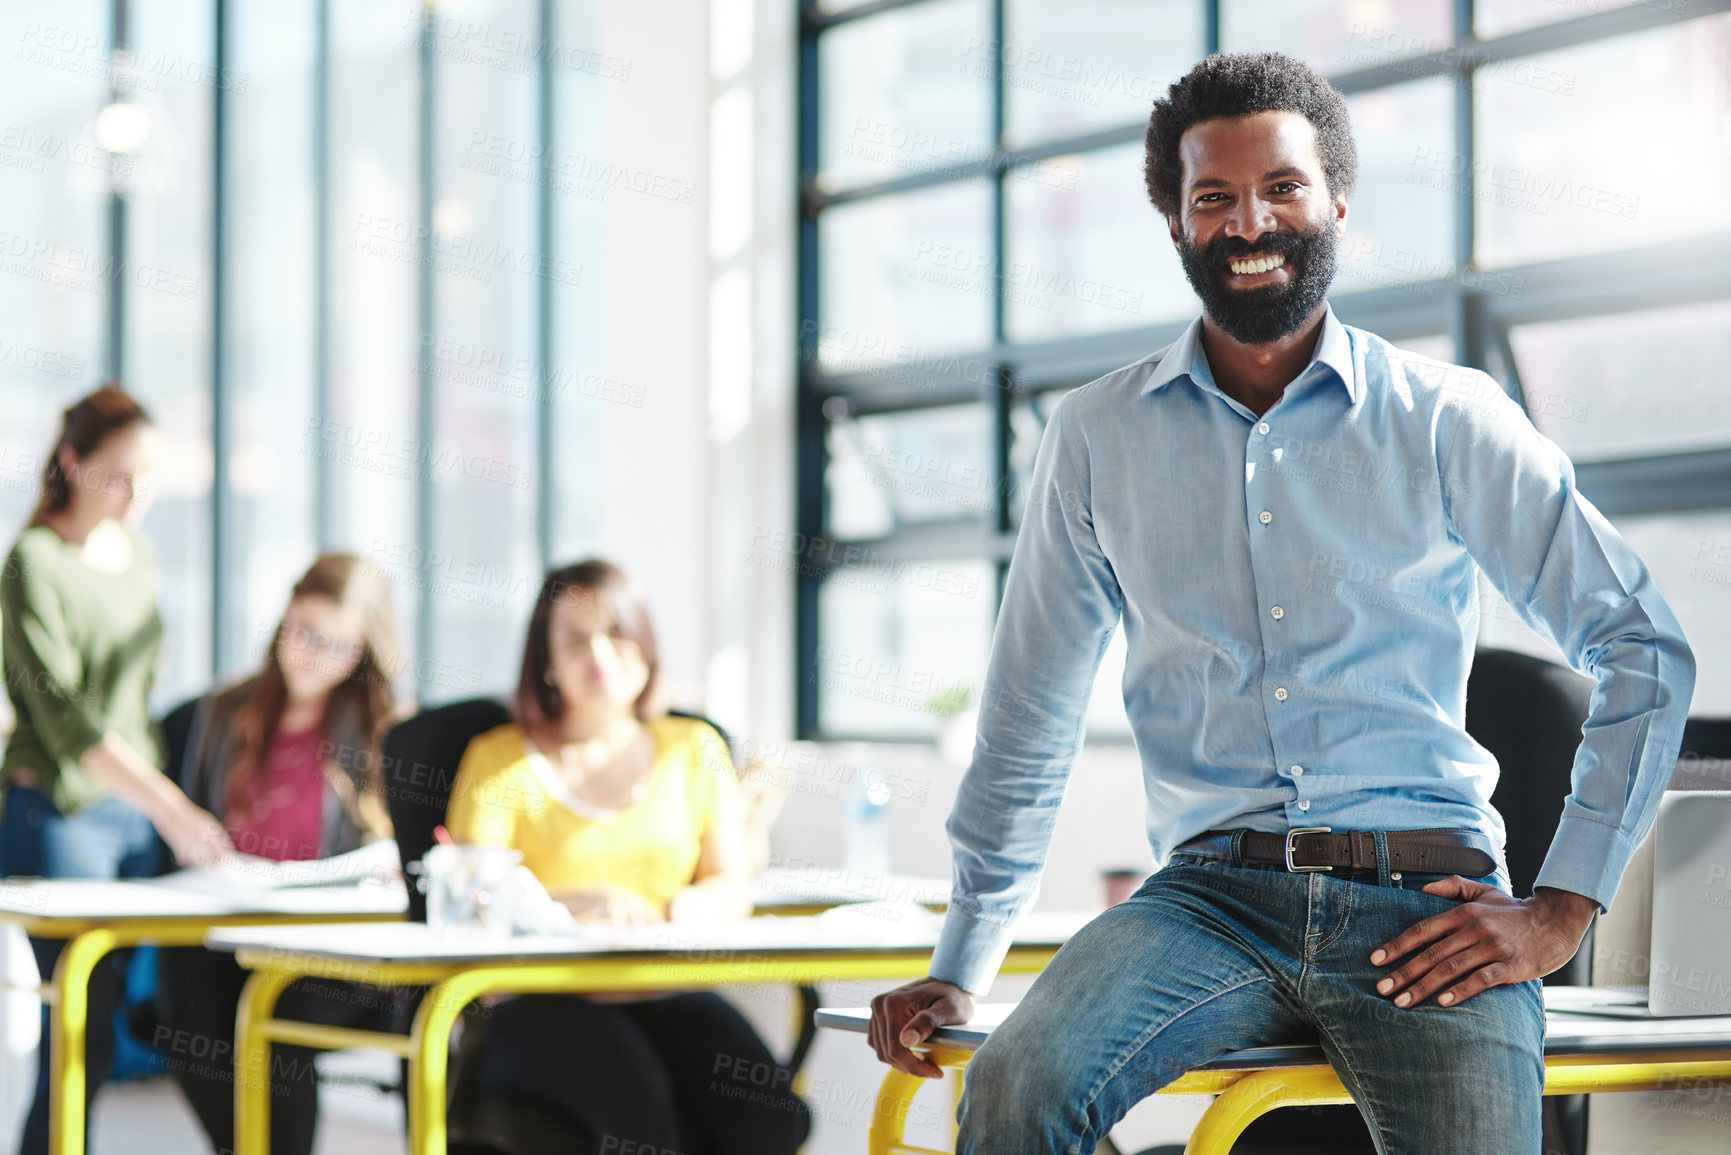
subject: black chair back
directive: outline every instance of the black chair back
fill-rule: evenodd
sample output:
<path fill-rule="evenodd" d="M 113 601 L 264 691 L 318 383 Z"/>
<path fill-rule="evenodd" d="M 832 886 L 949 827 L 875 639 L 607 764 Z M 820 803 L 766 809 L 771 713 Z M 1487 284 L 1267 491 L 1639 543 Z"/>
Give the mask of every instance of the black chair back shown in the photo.
<path fill-rule="evenodd" d="M 1594 681 L 1567 668 L 1531 655 L 1487 648 L 1476 653 L 1468 683 L 1465 725 L 1469 734 L 1496 757 L 1502 772 L 1491 802 L 1503 819 L 1507 834 L 1506 857 L 1515 896 L 1528 896 L 1560 823 L 1564 799 L 1572 787 L 1571 772 L 1589 710 Z"/>
<path fill-rule="evenodd" d="M 425 922 L 425 899 L 416 886 L 416 877 L 408 872 L 410 864 L 417 863 L 434 844 L 434 829 L 444 822 L 460 762 L 472 739 L 511 720 L 509 710 L 500 700 L 479 697 L 429 709 L 412 716 L 392 727 L 384 739 L 381 776 L 385 799 L 409 888 L 409 919 Z"/>
<path fill-rule="evenodd" d="M 445 821 L 458 768 L 469 743 L 483 733 L 512 720 L 505 704 L 490 698 L 477 698 L 428 709 L 400 722 L 387 733 L 383 746 L 382 776 L 387 806 L 409 888 L 409 919 L 425 922 L 425 900 L 408 871 L 434 844 L 434 829 Z M 675 716 L 695 718 L 715 727 L 732 753 L 730 736 L 703 715 L 681 711 L 668 711 Z"/>
<path fill-rule="evenodd" d="M 1731 790 L 1731 719 L 1717 718 L 1690 718 L 1685 725 L 1679 760 L 1672 779 L 1671 788 L 1681 790 Z"/>
<path fill-rule="evenodd" d="M 165 761 L 162 772 L 190 795 L 192 785 L 188 778 L 187 754 L 197 710 L 202 698 L 195 697 L 175 706 L 161 721 L 160 725 L 165 747 Z"/>

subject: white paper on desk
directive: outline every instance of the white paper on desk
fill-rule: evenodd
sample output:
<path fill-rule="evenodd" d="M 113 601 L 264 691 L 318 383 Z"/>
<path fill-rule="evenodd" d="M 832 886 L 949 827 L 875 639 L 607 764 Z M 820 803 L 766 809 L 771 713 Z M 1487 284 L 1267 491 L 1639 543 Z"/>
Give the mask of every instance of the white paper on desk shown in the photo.
<path fill-rule="evenodd" d="M 217 865 L 180 870 L 155 880 L 161 885 L 194 892 L 221 896 L 305 887 L 357 885 L 370 882 L 401 887 L 397 844 L 388 838 L 331 858 L 295 861 L 278 861 L 236 852 Z"/>

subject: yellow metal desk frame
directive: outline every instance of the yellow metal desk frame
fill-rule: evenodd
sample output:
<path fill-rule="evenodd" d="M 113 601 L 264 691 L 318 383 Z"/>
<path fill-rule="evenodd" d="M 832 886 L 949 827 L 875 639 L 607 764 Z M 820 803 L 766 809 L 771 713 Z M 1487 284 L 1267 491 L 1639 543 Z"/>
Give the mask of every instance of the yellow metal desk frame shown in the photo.
<path fill-rule="evenodd" d="M 717 952 L 716 957 L 700 957 L 704 952 L 608 954 L 543 961 L 513 960 L 443 963 L 356 963 L 308 952 L 242 947 L 236 951 L 238 962 L 254 971 L 244 990 L 236 1028 L 236 1155 L 266 1155 L 269 1148 L 269 1093 L 270 1047 L 278 1042 L 324 1049 L 376 1049 L 399 1055 L 408 1061 L 409 1152 L 413 1155 L 444 1155 L 447 1144 L 446 1121 L 447 1071 L 452 1028 L 466 1005 L 487 995 L 636 990 L 684 990 L 746 984 L 800 985 L 826 981 L 902 979 L 924 976 L 931 957 L 930 945 L 912 949 L 840 948 L 773 952 Z M 313 977 L 380 985 L 409 985 L 429 987 L 407 1036 L 294 1022 L 273 1017 L 278 996 L 296 979 Z M 1000 973 L 1038 973 L 1057 952 L 1058 944 L 1012 947 Z"/>
<path fill-rule="evenodd" d="M 1160 1089 L 1162 1094 L 1212 1094 L 1216 1097 L 1189 1137 L 1184 1155 L 1228 1155 L 1236 1139 L 1255 1118 L 1281 1107 L 1350 1104 L 1353 1099 L 1328 1064 L 1197 1070 Z M 1731 1083 L 1731 1046 L 1690 1049 L 1682 1038 L 1676 1051 L 1619 1054 L 1615 1051 L 1546 1056 L 1545 1095 L 1555 1095 L 1647 1090 Z M 868 1155 L 949 1155 L 937 1149 L 909 1144 L 905 1138 L 906 1120 L 916 1092 L 929 1081 L 891 1069 L 881 1085 L 869 1132 Z M 920 1049 L 941 1067 L 956 1071 L 959 1078 L 975 1049 L 941 1044 Z"/>
<path fill-rule="evenodd" d="M 321 913 L 315 914 L 262 913 L 121 918 L 60 917 L 0 911 L 0 921 L 19 925 L 30 937 L 66 939 L 53 976 L 39 993 L 50 1008 L 50 1151 L 55 1155 L 84 1155 L 86 1130 L 86 1051 L 89 981 L 98 963 L 113 950 L 149 943 L 162 946 L 199 946 L 209 930 L 220 927 L 263 926 L 317 923 L 385 921 L 402 915 Z"/>

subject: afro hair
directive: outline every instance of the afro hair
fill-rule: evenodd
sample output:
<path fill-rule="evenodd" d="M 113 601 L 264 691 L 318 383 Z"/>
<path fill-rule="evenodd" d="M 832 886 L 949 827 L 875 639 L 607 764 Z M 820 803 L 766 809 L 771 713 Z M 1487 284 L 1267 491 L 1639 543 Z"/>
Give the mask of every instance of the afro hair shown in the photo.
<path fill-rule="evenodd" d="M 1238 117 L 1266 111 L 1291 111 L 1305 116 L 1315 128 L 1317 143 L 1330 196 L 1352 193 L 1357 179 L 1357 154 L 1345 101 L 1339 92 L 1306 64 L 1281 53 L 1265 52 L 1245 54 L 1215 54 L 1207 57 L 1168 89 L 1167 96 L 1155 102 L 1146 136 L 1145 177 L 1147 192 L 1154 206 L 1169 219 L 1179 219 L 1181 175 L 1179 144 L 1184 132 L 1201 121 L 1219 117 Z"/>

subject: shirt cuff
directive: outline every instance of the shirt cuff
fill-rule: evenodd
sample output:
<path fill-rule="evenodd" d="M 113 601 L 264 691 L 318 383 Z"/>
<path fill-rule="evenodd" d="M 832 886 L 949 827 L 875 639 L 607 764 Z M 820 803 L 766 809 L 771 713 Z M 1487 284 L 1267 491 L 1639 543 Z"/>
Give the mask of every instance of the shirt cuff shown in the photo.
<path fill-rule="evenodd" d="M 1598 902 L 1602 911 L 1608 910 L 1635 849 L 1624 832 L 1618 827 L 1579 816 L 1564 815 L 1535 882 L 1535 887 L 1551 887 L 1584 895 Z"/>
<path fill-rule="evenodd" d="M 962 912 L 952 905 L 948 910 L 928 971 L 929 977 L 955 985 L 975 995 L 983 995 L 987 993 L 1013 941 L 1013 927 L 985 921 Z"/>

